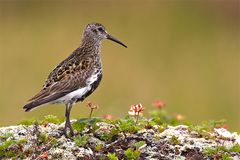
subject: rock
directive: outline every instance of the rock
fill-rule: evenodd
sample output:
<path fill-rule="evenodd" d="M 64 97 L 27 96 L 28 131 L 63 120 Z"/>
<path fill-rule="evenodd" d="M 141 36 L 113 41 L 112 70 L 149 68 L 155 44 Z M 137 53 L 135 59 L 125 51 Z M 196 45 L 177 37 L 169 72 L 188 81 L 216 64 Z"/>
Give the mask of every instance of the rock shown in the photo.
<path fill-rule="evenodd" d="M 126 150 L 132 147 L 133 159 L 147 159 L 156 160 L 161 159 L 165 160 L 180 159 L 194 160 L 213 159 L 222 159 L 223 155 L 236 160 L 240 159 L 240 135 L 236 133 L 232 133 L 223 128 L 214 129 L 214 132 L 207 132 L 203 134 L 192 130 L 187 126 L 183 125 L 173 126 L 168 126 L 160 130 L 158 125 L 140 129 L 135 132 L 129 132 L 121 131 L 117 123 L 113 124 L 106 122 L 97 122 L 94 130 L 90 125 L 87 131 L 76 133 L 75 137 L 67 138 L 63 135 L 63 131 L 64 123 L 58 124 L 49 123 L 40 125 L 35 124 L 27 126 L 22 125 L 5 127 L 0 128 L 0 159 L 14 158 L 21 159 L 101 159 L 99 158 L 107 159 L 109 153 L 115 153 L 115 156 L 121 159 L 127 159 Z M 84 139 L 80 143 L 76 143 L 76 137 Z M 140 146 L 135 145 L 140 142 Z M 83 143 L 85 139 L 87 143 Z"/>

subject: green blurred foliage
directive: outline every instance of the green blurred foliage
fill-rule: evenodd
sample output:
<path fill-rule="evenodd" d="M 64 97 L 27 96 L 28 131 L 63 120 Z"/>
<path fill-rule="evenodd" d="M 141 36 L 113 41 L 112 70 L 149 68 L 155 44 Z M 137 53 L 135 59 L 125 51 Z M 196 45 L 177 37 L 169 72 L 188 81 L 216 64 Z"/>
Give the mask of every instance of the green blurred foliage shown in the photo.
<path fill-rule="evenodd" d="M 15 124 L 21 120 L 32 117 L 42 117 L 49 114 L 53 114 L 63 118 L 65 109 L 62 105 L 44 106 L 26 114 L 22 108 L 26 101 L 39 91 L 48 74 L 59 62 L 65 58 L 79 45 L 84 27 L 91 22 L 99 22 L 105 25 L 108 32 L 128 45 L 127 49 L 106 40 L 103 42 L 102 53 L 102 58 L 104 70 L 102 83 L 95 93 L 87 99 L 99 104 L 100 108 L 96 113 L 98 117 L 104 114 L 111 114 L 115 117 L 125 116 L 131 104 L 141 102 L 147 110 L 152 110 L 150 104 L 157 99 L 165 100 L 169 113 L 180 113 L 186 116 L 188 120 L 195 122 L 213 119 L 226 119 L 231 129 L 237 130 L 240 125 L 240 59 L 239 55 L 240 47 L 240 6 L 238 0 L 218 1 L 179 1 L 175 0 L 123 1 L 71 1 L 67 0 L 55 1 L 5 0 L 1 0 L 0 5 L 0 120 L 1 125 Z M 85 103 L 75 105 L 72 112 L 72 118 L 87 117 L 89 110 L 85 107 Z"/>

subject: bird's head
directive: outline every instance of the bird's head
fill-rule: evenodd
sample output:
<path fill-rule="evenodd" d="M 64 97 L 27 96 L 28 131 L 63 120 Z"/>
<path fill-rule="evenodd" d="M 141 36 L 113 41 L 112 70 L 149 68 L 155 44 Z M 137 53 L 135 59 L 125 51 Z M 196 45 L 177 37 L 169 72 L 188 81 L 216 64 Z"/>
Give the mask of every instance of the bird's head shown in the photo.
<path fill-rule="evenodd" d="M 105 28 L 102 24 L 96 23 L 91 23 L 86 26 L 84 34 L 85 36 L 89 36 L 96 40 L 100 40 L 107 39 L 111 40 L 127 48 L 127 46 L 117 39 L 112 36 L 106 32 Z"/>

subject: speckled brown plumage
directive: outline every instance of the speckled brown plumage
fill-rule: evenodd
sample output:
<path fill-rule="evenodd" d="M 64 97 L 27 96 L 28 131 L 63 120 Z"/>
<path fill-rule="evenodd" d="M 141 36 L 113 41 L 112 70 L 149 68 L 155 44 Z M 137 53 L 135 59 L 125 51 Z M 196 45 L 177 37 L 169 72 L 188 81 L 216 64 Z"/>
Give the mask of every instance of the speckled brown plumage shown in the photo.
<path fill-rule="evenodd" d="M 127 46 L 113 37 L 106 32 L 104 26 L 98 23 L 91 23 L 93 24 L 88 24 L 84 31 L 82 41 L 79 47 L 66 59 L 59 64 L 54 69 L 49 75 L 41 91 L 28 101 L 28 103 L 23 107 L 25 111 L 29 111 L 34 108 L 41 105 L 49 103 L 64 103 L 66 106 L 66 117 L 65 134 L 68 126 L 72 135 L 73 133 L 69 118 L 71 109 L 73 104 L 77 102 L 82 101 L 94 91 L 98 86 L 102 78 L 102 67 L 100 55 L 100 50 L 101 40 L 105 39 L 109 39 L 118 43 L 125 47 Z"/>

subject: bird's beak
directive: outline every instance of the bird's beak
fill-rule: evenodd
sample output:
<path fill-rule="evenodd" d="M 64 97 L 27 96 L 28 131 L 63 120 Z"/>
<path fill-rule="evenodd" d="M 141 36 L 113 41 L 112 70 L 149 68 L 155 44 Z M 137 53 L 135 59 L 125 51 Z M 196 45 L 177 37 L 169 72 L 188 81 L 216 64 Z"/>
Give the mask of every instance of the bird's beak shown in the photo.
<path fill-rule="evenodd" d="M 117 39 L 112 36 L 108 34 L 107 33 L 107 37 L 106 38 L 115 42 L 125 47 L 126 49 L 127 47 L 127 46 Z"/>

